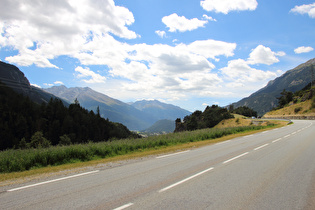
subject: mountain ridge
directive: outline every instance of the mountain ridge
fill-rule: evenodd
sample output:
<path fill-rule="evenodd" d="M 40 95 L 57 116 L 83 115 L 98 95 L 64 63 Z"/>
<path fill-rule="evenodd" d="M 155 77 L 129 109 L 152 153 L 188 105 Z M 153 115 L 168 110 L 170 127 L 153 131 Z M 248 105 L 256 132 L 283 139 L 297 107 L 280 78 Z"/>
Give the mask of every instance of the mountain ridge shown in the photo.
<path fill-rule="evenodd" d="M 0 81 L 4 83 L 6 85 L 11 88 L 16 92 L 28 97 L 34 102 L 39 104 L 43 103 L 47 103 L 49 102 L 51 98 L 59 98 L 54 95 L 50 93 L 48 93 L 44 91 L 39 88 L 32 86 L 29 81 L 25 76 L 23 72 L 17 67 L 11 64 L 0 61 Z M 70 105 L 64 101 L 66 100 L 62 100 L 65 106 L 69 106 Z"/>
<path fill-rule="evenodd" d="M 253 109 L 259 113 L 257 114 L 261 116 L 277 106 L 278 102 L 277 98 L 284 89 L 288 91 L 294 92 L 300 90 L 305 86 L 312 80 L 310 74 L 312 68 L 314 68 L 315 62 L 315 58 L 313 58 L 304 63 L 303 63 L 292 69 L 287 71 L 283 74 L 273 80 L 269 81 L 266 86 L 253 93 L 249 96 L 244 98 L 239 101 L 231 104 L 235 107 L 247 106 Z"/>
<path fill-rule="evenodd" d="M 190 112 L 179 107 L 170 104 L 166 104 L 156 100 L 152 102 L 155 104 L 159 104 L 159 108 L 155 106 L 149 101 L 144 101 L 132 103 L 128 104 L 98 92 L 88 87 L 74 87 L 68 88 L 65 86 L 53 86 L 53 87 L 45 89 L 44 90 L 61 98 L 72 104 L 76 98 L 82 106 L 90 110 L 96 111 L 98 106 L 102 117 L 107 118 L 112 121 L 121 123 L 127 126 L 131 130 L 144 130 L 148 128 L 152 125 L 157 121 L 165 118 L 175 121 L 176 118 L 185 117 L 183 116 Z M 146 103 L 147 107 L 143 109 L 143 103 Z"/>

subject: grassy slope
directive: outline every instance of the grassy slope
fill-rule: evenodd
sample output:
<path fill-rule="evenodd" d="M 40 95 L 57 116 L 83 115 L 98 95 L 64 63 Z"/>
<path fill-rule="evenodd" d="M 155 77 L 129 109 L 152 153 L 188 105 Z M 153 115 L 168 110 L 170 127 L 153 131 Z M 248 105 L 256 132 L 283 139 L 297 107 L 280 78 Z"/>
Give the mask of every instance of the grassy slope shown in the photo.
<path fill-rule="evenodd" d="M 264 117 L 273 117 L 294 116 L 315 116 L 315 111 L 314 107 L 313 109 L 311 108 L 312 100 L 308 100 L 303 102 L 287 106 L 281 109 L 271 111 L 265 114 Z"/>

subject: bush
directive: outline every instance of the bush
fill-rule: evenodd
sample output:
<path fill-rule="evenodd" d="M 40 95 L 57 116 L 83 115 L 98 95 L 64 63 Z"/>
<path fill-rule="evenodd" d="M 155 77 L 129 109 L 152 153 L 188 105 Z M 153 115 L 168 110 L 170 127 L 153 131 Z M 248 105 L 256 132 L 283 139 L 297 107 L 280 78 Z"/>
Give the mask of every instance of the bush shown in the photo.
<path fill-rule="evenodd" d="M 38 132 L 35 132 L 33 136 L 31 138 L 30 147 L 37 148 L 46 148 L 50 146 L 51 144 L 51 142 L 44 137 L 42 132 L 40 131 L 36 131 Z"/>
<path fill-rule="evenodd" d="M 295 113 L 297 113 L 301 111 L 302 109 L 302 107 L 296 107 L 294 110 Z"/>

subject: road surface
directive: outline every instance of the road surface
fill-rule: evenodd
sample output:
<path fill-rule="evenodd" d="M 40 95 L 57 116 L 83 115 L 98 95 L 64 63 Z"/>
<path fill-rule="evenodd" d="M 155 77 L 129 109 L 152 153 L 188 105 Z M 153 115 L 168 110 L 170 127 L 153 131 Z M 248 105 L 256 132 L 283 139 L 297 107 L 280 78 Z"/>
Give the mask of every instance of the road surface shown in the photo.
<path fill-rule="evenodd" d="M 289 126 L 234 139 L 212 145 L 177 153 L 164 155 L 109 169 L 92 171 L 85 173 L 49 180 L 27 183 L 17 186 L 4 187 L 0 188 L 0 209 L 137 209 L 315 209 L 315 121 L 306 121 L 300 120 Z"/>

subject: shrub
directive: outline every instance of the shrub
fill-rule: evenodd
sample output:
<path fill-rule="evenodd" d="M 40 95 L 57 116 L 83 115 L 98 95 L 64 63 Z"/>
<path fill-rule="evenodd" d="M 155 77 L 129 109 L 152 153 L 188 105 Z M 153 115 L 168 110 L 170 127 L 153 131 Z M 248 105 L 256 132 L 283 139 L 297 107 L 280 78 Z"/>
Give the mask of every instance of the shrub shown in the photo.
<path fill-rule="evenodd" d="M 301 111 L 302 109 L 302 107 L 296 107 L 294 110 L 295 113 L 297 113 Z"/>

